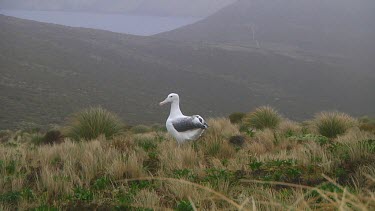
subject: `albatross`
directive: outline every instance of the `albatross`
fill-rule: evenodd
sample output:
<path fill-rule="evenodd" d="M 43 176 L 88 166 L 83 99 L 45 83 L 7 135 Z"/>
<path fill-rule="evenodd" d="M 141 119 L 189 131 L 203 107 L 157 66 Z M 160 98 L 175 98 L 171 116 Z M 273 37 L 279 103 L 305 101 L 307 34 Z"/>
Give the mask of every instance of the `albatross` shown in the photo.
<path fill-rule="evenodd" d="M 170 93 L 164 101 L 160 102 L 161 106 L 167 103 L 171 103 L 171 107 L 169 116 L 166 122 L 166 127 L 169 133 L 176 139 L 178 143 L 182 143 L 186 141 L 190 141 L 198 139 L 202 134 L 204 130 L 208 128 L 208 126 L 204 119 L 199 115 L 187 116 L 183 115 L 180 109 L 179 104 L 179 95 L 175 93 Z"/>

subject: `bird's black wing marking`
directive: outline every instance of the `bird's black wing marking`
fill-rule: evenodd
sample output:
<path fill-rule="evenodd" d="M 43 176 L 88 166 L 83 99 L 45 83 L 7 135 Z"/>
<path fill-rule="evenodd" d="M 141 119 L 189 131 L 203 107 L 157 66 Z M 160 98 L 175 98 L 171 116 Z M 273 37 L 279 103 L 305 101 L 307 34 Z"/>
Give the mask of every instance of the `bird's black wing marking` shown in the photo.
<path fill-rule="evenodd" d="M 173 127 L 179 132 L 183 132 L 196 129 L 206 129 L 207 127 L 199 121 L 194 121 L 194 117 L 185 117 L 177 119 L 172 122 Z"/>

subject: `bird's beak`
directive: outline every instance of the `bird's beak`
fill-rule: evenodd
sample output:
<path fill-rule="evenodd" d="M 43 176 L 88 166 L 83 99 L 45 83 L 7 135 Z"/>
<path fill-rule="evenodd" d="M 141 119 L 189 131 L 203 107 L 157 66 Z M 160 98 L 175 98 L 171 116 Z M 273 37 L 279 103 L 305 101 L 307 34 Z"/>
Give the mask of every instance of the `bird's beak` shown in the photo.
<path fill-rule="evenodd" d="M 164 101 L 160 102 L 159 105 L 161 106 L 167 103 L 165 99 Z"/>

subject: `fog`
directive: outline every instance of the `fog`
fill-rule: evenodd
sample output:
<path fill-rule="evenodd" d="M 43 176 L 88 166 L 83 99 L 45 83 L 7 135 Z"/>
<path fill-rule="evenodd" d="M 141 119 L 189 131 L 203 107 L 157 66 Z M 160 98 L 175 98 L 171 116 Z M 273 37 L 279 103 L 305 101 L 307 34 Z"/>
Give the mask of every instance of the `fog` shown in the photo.
<path fill-rule="evenodd" d="M 210 15 L 225 6 L 236 1 L 237 0 L 178 0 L 174 1 L 168 0 L 30 0 L 26 1 L 22 0 L 2 0 L 0 3 L 0 7 L 4 9 L 15 9 L 38 10 L 53 10 L 74 11 L 97 12 L 135 13 L 140 14 L 166 16 L 187 16 L 202 17 Z"/>

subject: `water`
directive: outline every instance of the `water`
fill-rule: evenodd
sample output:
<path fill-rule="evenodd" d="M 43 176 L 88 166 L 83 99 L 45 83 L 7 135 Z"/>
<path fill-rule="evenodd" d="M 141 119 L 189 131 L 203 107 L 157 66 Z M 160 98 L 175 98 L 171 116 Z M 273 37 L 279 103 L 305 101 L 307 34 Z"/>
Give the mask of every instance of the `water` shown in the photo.
<path fill-rule="evenodd" d="M 15 17 L 43 22 L 59 24 L 69 26 L 99 29 L 122 33 L 147 36 L 171 30 L 193 23 L 199 20 L 198 18 L 182 17 L 167 17 L 121 14 L 86 13 L 79 12 L 45 11 L 34 11 L 12 10 L 0 10 L 0 13 L 6 15 Z"/>

